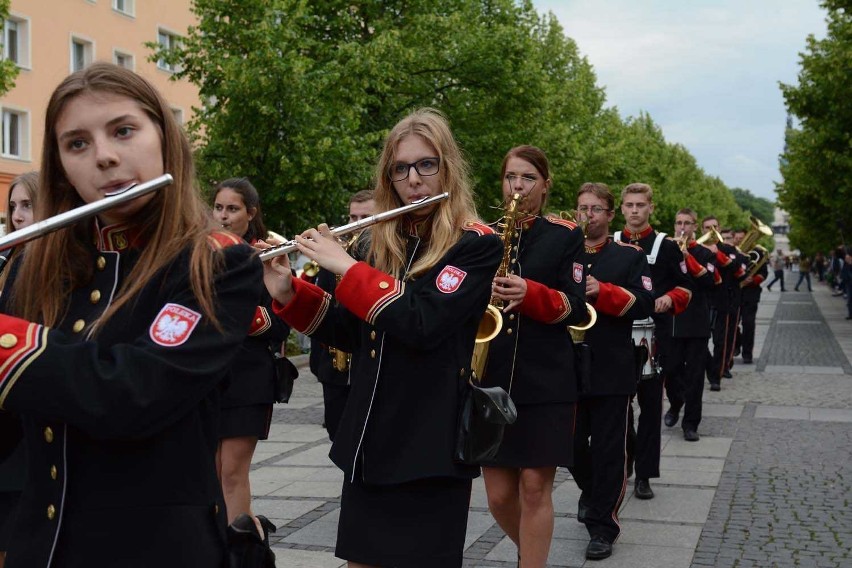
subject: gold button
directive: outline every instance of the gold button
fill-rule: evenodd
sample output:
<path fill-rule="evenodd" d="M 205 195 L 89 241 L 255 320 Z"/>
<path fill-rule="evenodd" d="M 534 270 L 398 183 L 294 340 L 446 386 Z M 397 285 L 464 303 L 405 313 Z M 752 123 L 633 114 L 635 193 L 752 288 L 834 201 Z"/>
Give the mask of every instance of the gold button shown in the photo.
<path fill-rule="evenodd" d="M 464 376 L 465 372 L 465 368 L 461 368 L 460 371 L 460 376 Z"/>
<path fill-rule="evenodd" d="M 389 288 L 390 284 L 389 283 L 385 281 L 381 281 L 379 284 L 379 288 L 384 290 L 385 289 Z"/>
<path fill-rule="evenodd" d="M 54 433 L 52 429 L 53 428 L 47 427 L 44 430 L 44 438 L 47 443 L 52 443 L 54 439 Z"/>
<path fill-rule="evenodd" d="M 513 252 L 514 251 L 517 251 L 518 250 L 518 246 L 516 245 L 512 247 Z"/>
<path fill-rule="evenodd" d="M 512 264 L 516 264 L 517 263 L 517 259 L 513 258 L 511 261 Z"/>
<path fill-rule="evenodd" d="M 50 504 L 47 508 L 47 517 L 50 521 L 54 519 L 56 515 L 56 511 L 54 505 Z"/>
<path fill-rule="evenodd" d="M 99 256 L 96 261 L 96 265 L 99 271 L 100 270 L 104 270 L 106 266 L 106 260 L 103 256 Z"/>
<path fill-rule="evenodd" d="M 10 333 L 4 333 L 0 338 L 0 347 L 7 349 L 15 346 L 18 342 L 17 338 L 14 334 Z"/>
<path fill-rule="evenodd" d="M 93 304 L 97 304 L 101 298 L 101 292 L 98 290 L 93 290 L 90 294 L 90 302 Z"/>
<path fill-rule="evenodd" d="M 219 507 L 217 503 L 214 508 L 214 513 L 218 515 L 219 511 Z"/>
<path fill-rule="evenodd" d="M 372 349 L 370 353 L 371 358 L 375 358 L 376 356 L 376 350 Z"/>
<path fill-rule="evenodd" d="M 56 466 L 52 465 L 50 468 L 50 475 L 51 479 L 56 480 L 58 476 L 58 471 Z"/>
<path fill-rule="evenodd" d="M 256 320 L 256 324 L 260 325 L 261 323 L 262 325 L 263 320 L 261 318 L 257 318 Z"/>
<path fill-rule="evenodd" d="M 74 323 L 72 328 L 74 333 L 78 333 L 82 331 L 84 329 L 85 325 L 85 321 L 81 319 L 77 319 Z"/>
<path fill-rule="evenodd" d="M 512 328 L 508 328 L 506 332 L 509 336 L 510 335 L 513 333 L 513 329 Z"/>
<path fill-rule="evenodd" d="M 370 338 L 373 340 L 377 339 L 376 338 L 376 333 L 374 330 L 370 332 Z"/>
<path fill-rule="evenodd" d="M 510 314 L 509 318 L 510 320 L 514 320 L 515 318 L 515 314 Z"/>

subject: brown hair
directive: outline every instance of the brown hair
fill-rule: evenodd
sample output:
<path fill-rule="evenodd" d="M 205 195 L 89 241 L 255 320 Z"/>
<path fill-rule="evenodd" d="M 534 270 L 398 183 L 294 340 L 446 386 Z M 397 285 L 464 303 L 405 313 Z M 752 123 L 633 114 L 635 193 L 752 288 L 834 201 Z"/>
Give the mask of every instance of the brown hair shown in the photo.
<path fill-rule="evenodd" d="M 649 202 L 653 202 L 653 191 L 650 185 L 643 183 L 631 183 L 623 188 L 621 196 L 621 199 L 624 200 L 625 196 L 629 194 L 642 194 L 647 195 Z"/>
<path fill-rule="evenodd" d="M 260 206 L 260 200 L 258 191 L 246 177 L 240 178 L 229 178 L 219 183 L 215 188 L 213 199 L 224 189 L 230 189 L 239 195 L 242 199 L 244 205 L 249 213 L 253 214 L 252 218 L 249 222 L 246 234 L 240 236 L 250 243 L 258 239 L 267 239 L 268 232 L 264 223 Z"/>
<path fill-rule="evenodd" d="M 69 102 L 82 95 L 92 93 L 106 93 L 131 99 L 139 105 L 160 131 L 164 172 L 170 173 L 175 180 L 171 186 L 156 193 L 133 220 L 146 244 L 137 262 L 119 290 L 114 301 L 93 327 L 98 328 L 142 290 L 149 281 L 187 248 L 191 249 L 190 266 L 191 288 L 205 314 L 218 327 L 213 302 L 213 274 L 222 256 L 212 254 L 207 240 L 212 228 L 212 222 L 197 189 L 190 145 L 166 101 L 150 83 L 135 73 L 117 65 L 100 62 L 67 76 L 54 91 L 47 105 L 40 183 L 40 196 L 35 218 L 46 219 L 81 205 L 82 200 L 65 175 L 61 162 L 56 129 L 57 122 Z M 86 284 L 93 276 L 92 244 L 95 240 L 92 221 L 84 221 L 48 235 L 29 244 L 14 286 L 13 305 L 19 317 L 53 326 L 60 321 L 72 290 Z"/>
<path fill-rule="evenodd" d="M 601 183 L 587 182 L 582 185 L 578 191 L 577 197 L 585 193 L 591 193 L 600 199 L 604 200 L 611 212 L 614 208 L 614 202 L 615 198 L 610 189 L 606 184 Z"/>
<path fill-rule="evenodd" d="M 357 192 L 350 197 L 348 204 L 350 205 L 353 203 L 361 203 L 369 201 L 374 199 L 374 191 L 369 189 L 365 189 Z"/>
<path fill-rule="evenodd" d="M 15 229 L 12 221 L 11 200 L 12 192 L 15 186 L 21 185 L 26 191 L 27 197 L 31 203 L 34 210 L 38 200 L 37 196 L 38 188 L 39 175 L 38 171 L 29 171 L 14 178 L 10 184 L 7 199 L 6 217 L 5 222 L 6 232 L 11 234 Z"/>
<path fill-rule="evenodd" d="M 531 164 L 543 178 L 545 185 L 550 178 L 549 162 L 544 151 L 537 147 L 529 145 L 522 145 L 513 148 L 508 151 L 503 160 L 501 168 L 501 181 L 505 178 L 508 162 L 513 157 L 519 158 Z M 545 192 L 542 199 L 541 210 L 544 210 L 549 196 L 549 192 Z M 530 213 L 541 213 L 539 211 Z"/>
<path fill-rule="evenodd" d="M 676 216 L 679 215 L 689 215 L 692 219 L 693 223 L 697 223 L 697 213 L 691 208 L 686 207 L 682 208 L 676 212 Z"/>
<path fill-rule="evenodd" d="M 376 187 L 374 194 L 377 212 L 384 212 L 404 205 L 397 194 L 390 178 L 390 168 L 394 161 L 399 143 L 408 136 L 417 136 L 433 147 L 440 162 L 439 176 L 442 190 L 449 193 L 448 199 L 440 202 L 430 217 L 431 235 L 424 252 L 407 273 L 411 276 L 416 276 L 426 271 L 436 264 L 461 237 L 465 222 L 477 219 L 467 164 L 451 132 L 447 121 L 443 114 L 433 108 L 422 108 L 415 111 L 396 124 L 387 137 L 376 170 Z M 377 269 L 392 275 L 401 275 L 405 269 L 406 237 L 402 216 L 373 226 L 369 255 Z"/>

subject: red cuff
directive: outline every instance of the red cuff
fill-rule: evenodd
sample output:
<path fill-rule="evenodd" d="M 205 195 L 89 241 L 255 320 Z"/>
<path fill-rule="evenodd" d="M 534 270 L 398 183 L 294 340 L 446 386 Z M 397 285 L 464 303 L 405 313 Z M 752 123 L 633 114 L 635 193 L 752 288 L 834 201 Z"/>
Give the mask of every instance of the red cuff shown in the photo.
<path fill-rule="evenodd" d="M 674 315 L 677 315 L 685 311 L 691 299 L 692 293 L 690 290 L 682 287 L 676 287 L 664 294 L 671 298 L 672 302 L 672 310 Z"/>
<path fill-rule="evenodd" d="M 0 410 L 4 406 L 6 398 L 23 371 L 29 364 L 43 352 L 46 346 L 48 328 L 22 319 L 0 314 L 0 369 Z"/>
<path fill-rule="evenodd" d="M 554 324 L 564 320 L 571 312 L 571 307 L 566 295 L 562 292 L 550 288 L 533 280 L 525 279 L 527 286 L 526 294 L 519 308 L 520 313 L 540 322 Z"/>
<path fill-rule="evenodd" d="M 315 285 L 299 279 L 292 279 L 295 295 L 286 306 L 282 306 L 277 300 L 273 300 L 272 308 L 274 313 L 289 324 L 292 328 L 304 334 L 309 335 L 315 331 L 327 313 L 331 300 L 331 296 Z"/>
<path fill-rule="evenodd" d="M 603 282 L 599 282 L 600 290 L 596 300 L 593 304 L 596 310 L 604 314 L 619 317 L 624 315 L 636 301 L 636 297 L 630 292 L 622 287 L 609 283 Z"/>
<path fill-rule="evenodd" d="M 729 265 L 733 261 L 728 255 L 721 250 L 717 250 L 716 255 L 716 260 L 719 265 L 724 267 Z"/>
<path fill-rule="evenodd" d="M 254 336 L 260 335 L 270 329 L 272 321 L 270 316 L 266 308 L 262 306 L 257 306 L 256 308 L 255 315 L 250 326 L 249 335 Z"/>
<path fill-rule="evenodd" d="M 693 277 L 697 278 L 703 276 L 707 271 L 706 267 L 699 263 L 691 254 L 686 256 L 686 263 L 689 274 Z"/>
<path fill-rule="evenodd" d="M 745 265 L 741 263 L 737 269 L 734 274 L 735 278 L 740 278 L 744 277 L 747 271 Z"/>
<path fill-rule="evenodd" d="M 317 276 L 308 276 L 306 272 L 304 270 L 299 276 L 300 279 L 306 282 L 313 283 L 311 284 L 315 283 L 316 277 Z"/>
<path fill-rule="evenodd" d="M 718 285 L 722 283 L 722 277 L 719 270 L 715 270 L 714 273 L 714 285 Z"/>
<path fill-rule="evenodd" d="M 759 274 L 755 274 L 752 279 L 752 283 L 758 286 L 766 279 L 761 275 Z"/>
<path fill-rule="evenodd" d="M 344 306 L 356 316 L 371 324 L 375 322 L 376 317 L 389 305 L 403 295 L 405 287 L 404 283 L 375 268 L 370 266 L 364 262 L 357 262 L 343 276 L 335 291 L 335 296 L 339 303 Z"/>

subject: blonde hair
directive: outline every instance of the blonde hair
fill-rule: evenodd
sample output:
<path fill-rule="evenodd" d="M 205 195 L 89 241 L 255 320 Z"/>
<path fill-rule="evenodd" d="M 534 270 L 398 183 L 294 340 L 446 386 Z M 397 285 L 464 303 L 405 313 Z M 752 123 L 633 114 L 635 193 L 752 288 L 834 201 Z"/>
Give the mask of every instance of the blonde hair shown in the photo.
<path fill-rule="evenodd" d="M 218 327 L 214 312 L 213 273 L 222 260 L 221 255 L 213 255 L 207 240 L 213 224 L 197 189 L 191 148 L 166 101 L 150 83 L 132 71 L 110 63 L 96 63 L 65 78 L 54 91 L 47 106 L 40 183 L 40 193 L 36 211 L 36 219 L 46 219 L 81 205 L 82 200 L 66 176 L 61 163 L 56 127 L 58 121 L 69 102 L 84 94 L 105 93 L 128 98 L 138 103 L 160 132 L 163 168 L 174 177 L 173 185 L 156 193 L 133 220 L 146 244 L 130 274 L 126 277 L 114 301 L 92 328 L 98 328 L 142 290 L 156 274 L 170 263 L 184 250 L 191 249 L 190 266 L 190 284 L 203 312 Z M 62 318 L 72 290 L 88 283 L 93 276 L 92 244 L 95 236 L 92 221 L 86 220 L 29 243 L 13 288 L 13 306 L 18 316 L 50 326 L 56 325 Z"/>
<path fill-rule="evenodd" d="M 631 183 L 623 188 L 621 198 L 623 200 L 627 194 L 642 194 L 647 195 L 649 203 L 653 201 L 653 191 L 650 185 L 643 183 Z"/>
<path fill-rule="evenodd" d="M 439 203 L 431 216 L 430 236 L 425 251 L 410 269 L 407 276 L 414 277 L 425 272 L 438 262 L 461 237 L 465 222 L 477 219 L 467 164 L 451 132 L 445 116 L 437 110 L 430 108 L 420 108 L 399 122 L 387 136 L 376 170 L 376 187 L 374 191 L 377 212 L 384 212 L 404 205 L 394 188 L 390 176 L 391 165 L 395 162 L 397 149 L 401 141 L 410 136 L 417 136 L 433 147 L 440 162 L 439 173 L 441 190 L 449 193 L 449 198 Z M 373 226 L 369 257 L 377 269 L 392 275 L 402 275 L 406 265 L 406 225 L 401 217 Z"/>

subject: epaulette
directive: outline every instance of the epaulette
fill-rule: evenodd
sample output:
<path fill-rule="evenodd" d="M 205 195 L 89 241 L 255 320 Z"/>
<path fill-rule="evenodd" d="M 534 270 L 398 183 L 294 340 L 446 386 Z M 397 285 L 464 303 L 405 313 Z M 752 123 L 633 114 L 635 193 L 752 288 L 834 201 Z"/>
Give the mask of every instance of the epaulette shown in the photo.
<path fill-rule="evenodd" d="M 468 221 L 464 224 L 463 229 L 467 231 L 471 231 L 476 233 L 480 236 L 487 235 L 496 234 L 496 231 L 491 227 L 483 223 L 476 221 Z"/>
<path fill-rule="evenodd" d="M 620 241 L 613 241 L 615 242 L 619 245 L 626 247 L 632 248 L 640 252 L 644 252 L 642 248 L 639 246 L 628 242 Z"/>
<path fill-rule="evenodd" d="M 208 235 L 207 240 L 209 245 L 214 251 L 241 244 L 245 244 L 244 240 L 230 232 L 217 230 L 212 232 Z"/>
<path fill-rule="evenodd" d="M 544 218 L 548 221 L 554 224 L 563 226 L 571 230 L 575 229 L 577 226 L 577 224 L 571 221 L 564 219 L 560 217 L 548 215 Z"/>

